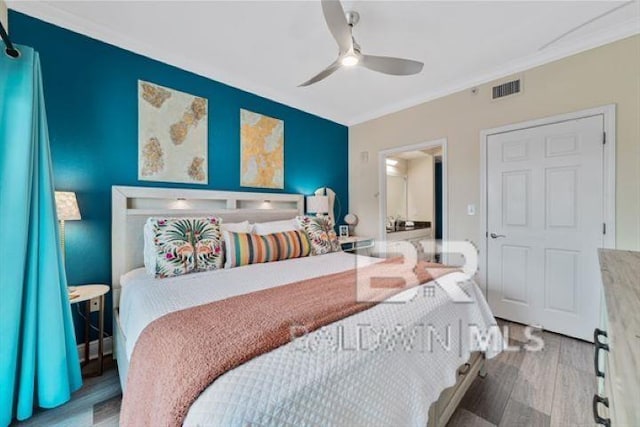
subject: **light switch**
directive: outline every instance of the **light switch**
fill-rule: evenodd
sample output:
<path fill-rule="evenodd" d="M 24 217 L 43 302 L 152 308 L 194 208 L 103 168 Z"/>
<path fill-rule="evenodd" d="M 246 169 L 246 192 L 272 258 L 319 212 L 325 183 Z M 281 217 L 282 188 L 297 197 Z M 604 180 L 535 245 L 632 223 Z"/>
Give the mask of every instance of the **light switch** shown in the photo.
<path fill-rule="evenodd" d="M 369 152 L 367 151 L 362 151 L 360 154 L 361 163 L 368 163 L 369 157 Z"/>
<path fill-rule="evenodd" d="M 469 204 L 467 207 L 467 212 L 469 216 L 474 216 L 476 213 L 476 208 L 474 204 Z"/>

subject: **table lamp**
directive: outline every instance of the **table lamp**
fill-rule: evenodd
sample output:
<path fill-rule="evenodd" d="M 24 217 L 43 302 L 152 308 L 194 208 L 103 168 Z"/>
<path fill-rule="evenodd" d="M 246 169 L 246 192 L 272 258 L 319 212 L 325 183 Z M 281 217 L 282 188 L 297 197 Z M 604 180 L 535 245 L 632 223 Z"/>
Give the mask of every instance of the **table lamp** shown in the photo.
<path fill-rule="evenodd" d="M 329 197 L 321 195 L 315 195 L 313 196 L 309 196 L 306 198 L 307 206 L 307 213 L 315 213 L 317 217 L 329 213 Z"/>
<path fill-rule="evenodd" d="M 349 231 L 351 235 L 352 233 L 353 235 L 355 226 L 358 224 L 358 216 L 352 213 L 348 213 L 344 218 L 344 222 L 349 226 Z"/>
<path fill-rule="evenodd" d="M 68 192 L 56 191 L 55 196 L 57 216 L 60 223 L 60 239 L 61 249 L 63 256 L 63 260 L 65 257 L 65 221 L 72 220 L 80 220 L 81 218 L 75 192 Z"/>

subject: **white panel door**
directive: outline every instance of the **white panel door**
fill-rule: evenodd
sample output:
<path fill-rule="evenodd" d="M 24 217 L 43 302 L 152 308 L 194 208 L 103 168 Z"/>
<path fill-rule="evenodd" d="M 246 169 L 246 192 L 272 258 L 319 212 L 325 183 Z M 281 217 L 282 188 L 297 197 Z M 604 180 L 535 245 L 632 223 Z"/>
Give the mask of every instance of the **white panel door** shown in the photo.
<path fill-rule="evenodd" d="M 599 293 L 599 274 L 597 250 L 603 243 L 603 115 L 491 135 L 487 141 L 487 160 L 488 298 L 495 316 L 527 324 L 538 324 L 549 330 L 591 341 L 592 332 L 598 323 Z"/>

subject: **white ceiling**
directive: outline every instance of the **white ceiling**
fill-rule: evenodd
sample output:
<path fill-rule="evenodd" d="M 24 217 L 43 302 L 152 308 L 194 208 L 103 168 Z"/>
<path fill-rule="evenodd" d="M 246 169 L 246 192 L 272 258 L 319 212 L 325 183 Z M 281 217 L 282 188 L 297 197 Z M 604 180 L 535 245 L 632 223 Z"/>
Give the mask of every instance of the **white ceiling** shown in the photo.
<path fill-rule="evenodd" d="M 206 2 L 152 1 L 54 1 L 50 2 L 20 1 L 8 2 L 11 8 L 98 39 L 347 125 L 351 125 L 485 82 L 640 32 L 640 0 L 586 26 L 546 49 L 539 51 L 540 47 L 570 29 L 622 3 L 618 1 L 515 2 L 344 1 L 344 8 L 357 10 L 362 17 L 353 34 L 365 53 L 404 57 L 424 61 L 425 67 L 421 74 L 409 77 L 392 77 L 361 69 L 343 69 L 321 82 L 306 88 L 296 86 L 321 70 L 335 59 L 337 48 L 323 20 L 320 1 L 212 1 Z"/>

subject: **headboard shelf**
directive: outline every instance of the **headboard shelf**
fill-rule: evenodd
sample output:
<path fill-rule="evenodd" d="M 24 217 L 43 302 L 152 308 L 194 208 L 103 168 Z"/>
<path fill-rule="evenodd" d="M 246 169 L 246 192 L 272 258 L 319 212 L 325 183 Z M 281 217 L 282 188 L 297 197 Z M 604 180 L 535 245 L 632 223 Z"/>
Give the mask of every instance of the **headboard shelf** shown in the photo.
<path fill-rule="evenodd" d="M 291 218 L 299 215 L 299 211 L 295 209 L 213 209 L 163 209 L 127 209 L 127 215 L 134 216 L 144 216 L 148 217 L 157 216 L 170 216 L 174 217 L 189 216 L 221 216 L 238 214 L 236 215 L 269 215 L 273 213 L 279 216 L 283 214 L 290 215 Z"/>
<path fill-rule="evenodd" d="M 149 217 L 219 216 L 224 223 L 239 222 L 247 220 L 251 222 L 262 222 L 289 219 L 304 213 L 304 196 L 300 194 L 242 192 L 233 192 L 210 190 L 115 186 L 112 189 L 112 287 L 114 308 L 119 307 L 120 287 L 120 277 L 127 272 L 144 265 L 143 256 L 144 243 L 143 228 L 146 221 Z"/>

